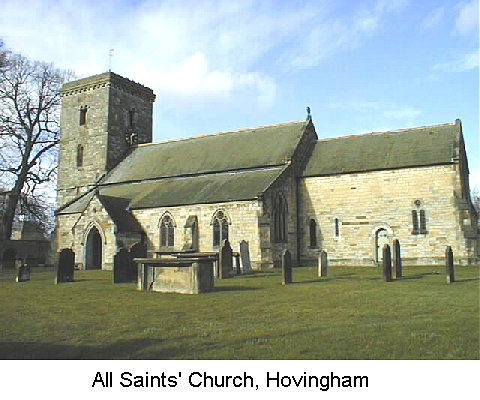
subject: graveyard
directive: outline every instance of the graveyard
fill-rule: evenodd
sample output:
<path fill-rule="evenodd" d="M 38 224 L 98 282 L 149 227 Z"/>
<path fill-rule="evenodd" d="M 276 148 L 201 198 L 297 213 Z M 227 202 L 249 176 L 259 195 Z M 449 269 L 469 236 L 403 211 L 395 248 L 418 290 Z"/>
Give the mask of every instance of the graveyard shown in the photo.
<path fill-rule="evenodd" d="M 57 277 L 54 268 L 31 268 L 30 280 L 17 283 L 17 272 L 13 270 L 0 270 L 0 359 L 480 359 L 479 266 L 455 266 L 455 279 L 448 285 L 445 266 L 404 266 L 401 276 L 386 280 L 381 267 L 328 267 L 328 275 L 319 277 L 317 265 L 293 268 L 287 279 L 280 268 L 226 279 L 215 279 L 213 290 L 200 294 L 164 293 L 138 290 L 136 282 L 113 284 L 113 271 L 75 271 L 73 281 L 55 284 Z"/>

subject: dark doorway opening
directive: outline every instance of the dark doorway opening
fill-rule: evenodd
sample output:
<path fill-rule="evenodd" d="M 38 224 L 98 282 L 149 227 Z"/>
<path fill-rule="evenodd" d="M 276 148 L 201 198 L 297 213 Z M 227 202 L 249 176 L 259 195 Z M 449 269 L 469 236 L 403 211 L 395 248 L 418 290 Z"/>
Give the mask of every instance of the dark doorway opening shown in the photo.
<path fill-rule="evenodd" d="M 92 227 L 87 237 L 86 246 L 86 260 L 85 269 L 89 270 L 96 269 L 102 269 L 102 254 L 103 248 L 101 235 L 96 227 Z"/>

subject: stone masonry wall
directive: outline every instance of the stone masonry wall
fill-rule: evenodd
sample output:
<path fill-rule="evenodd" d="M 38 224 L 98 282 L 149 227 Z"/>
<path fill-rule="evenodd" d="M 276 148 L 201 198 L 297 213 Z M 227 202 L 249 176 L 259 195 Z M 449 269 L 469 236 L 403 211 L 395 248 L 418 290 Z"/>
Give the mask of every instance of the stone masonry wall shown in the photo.
<path fill-rule="evenodd" d="M 86 253 L 86 242 L 88 233 L 93 226 L 97 228 L 102 238 L 102 269 L 111 270 L 113 267 L 113 258 L 117 250 L 117 244 L 115 234 L 115 225 L 101 203 L 97 198 L 93 198 L 84 213 L 78 214 L 57 215 L 57 252 L 64 248 L 71 248 L 75 253 L 75 262 L 81 270 L 85 267 Z"/>
<path fill-rule="evenodd" d="M 66 84 L 62 89 L 61 128 L 59 162 L 57 208 L 69 202 L 90 189 L 97 182 L 100 177 L 112 168 L 127 155 L 131 148 L 126 139 L 126 134 L 135 132 L 137 139 L 137 143 L 149 143 L 152 139 L 152 115 L 154 95 L 150 89 L 114 74 L 107 73 Z M 77 145 L 83 145 L 83 162 L 82 166 L 77 166 Z M 80 109 L 87 107 L 85 123 L 80 125 Z M 133 126 L 130 126 L 129 111 L 133 111 Z"/>
<path fill-rule="evenodd" d="M 416 264 L 442 263 L 446 246 L 451 245 L 457 262 L 467 263 L 469 256 L 474 250 L 468 248 L 460 228 L 459 213 L 455 204 L 454 187 L 458 176 L 455 165 L 403 169 L 322 177 L 312 177 L 301 179 L 300 190 L 302 208 L 300 213 L 301 257 L 304 262 L 310 262 L 318 257 L 320 250 L 326 250 L 331 261 L 335 263 L 373 265 L 376 261 L 376 231 L 381 228 L 387 229 L 389 243 L 396 237 L 400 241 L 403 260 L 407 263 Z M 415 200 L 421 200 L 421 209 L 425 209 L 427 234 L 412 235 L 412 210 L 416 209 Z M 317 227 L 318 248 L 309 248 L 309 222 L 311 218 L 315 219 Z M 335 237 L 335 218 L 339 219 L 339 236 Z"/>
<path fill-rule="evenodd" d="M 57 208 L 88 190 L 101 176 L 105 171 L 108 140 L 108 122 L 107 118 L 108 108 L 108 87 L 101 87 L 87 91 L 83 91 L 73 95 L 62 97 L 61 122 L 60 150 L 59 155 Z M 80 143 L 84 148 L 83 166 L 77 168 L 77 147 Z M 80 108 L 86 105 L 88 109 L 85 125 L 79 125 L 80 115 Z"/>
<path fill-rule="evenodd" d="M 175 234 L 173 251 L 181 251 L 186 239 L 184 226 L 189 216 L 197 216 L 199 233 L 199 251 L 204 252 L 219 251 L 213 247 L 213 231 L 211 223 L 214 213 L 218 210 L 224 211 L 229 221 L 229 238 L 233 251 L 239 252 L 239 243 L 243 240 L 249 242 L 249 249 L 253 268 L 259 268 L 261 262 L 260 245 L 258 225 L 258 217 L 261 212 L 261 206 L 258 201 L 238 201 L 239 202 L 190 205 L 173 207 L 165 207 L 150 209 L 133 210 L 133 213 L 142 226 L 146 233 L 149 253 L 160 250 L 160 231 L 159 227 L 160 221 L 165 212 L 169 212 L 175 222 Z"/>

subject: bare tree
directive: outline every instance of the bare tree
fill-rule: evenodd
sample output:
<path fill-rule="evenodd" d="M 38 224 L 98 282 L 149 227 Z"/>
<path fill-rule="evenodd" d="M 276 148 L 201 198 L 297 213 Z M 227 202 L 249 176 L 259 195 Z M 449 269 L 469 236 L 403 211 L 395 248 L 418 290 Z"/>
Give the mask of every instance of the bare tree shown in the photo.
<path fill-rule="evenodd" d="M 50 64 L 28 60 L 21 55 L 4 52 L 4 61 L 0 69 L 0 185 L 9 189 L 6 197 L 2 219 L 2 240 L 11 238 L 13 222 L 20 203 L 22 209 L 30 208 L 28 201 L 37 197 L 39 189 L 44 189 L 45 184 L 55 179 L 57 160 L 57 145 L 59 137 L 60 87 L 69 74 L 56 69 Z"/>
<path fill-rule="evenodd" d="M 4 44 L 2 40 L 0 38 L 0 68 L 2 68 L 6 63 L 6 59 L 7 53 L 4 47 Z"/>
<path fill-rule="evenodd" d="M 479 189 L 476 188 L 471 191 L 471 197 L 473 205 L 478 214 L 480 215 L 480 193 Z"/>

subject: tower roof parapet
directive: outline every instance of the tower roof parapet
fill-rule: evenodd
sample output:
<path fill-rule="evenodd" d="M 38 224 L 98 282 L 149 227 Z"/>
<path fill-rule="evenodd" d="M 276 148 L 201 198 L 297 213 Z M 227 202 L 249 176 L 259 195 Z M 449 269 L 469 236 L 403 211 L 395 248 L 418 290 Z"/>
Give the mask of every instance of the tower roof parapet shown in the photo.
<path fill-rule="evenodd" d="M 155 95 L 152 89 L 126 78 L 112 72 L 106 72 L 101 74 L 96 75 L 66 83 L 62 87 L 60 93 L 62 97 L 73 95 L 104 87 L 114 87 L 137 96 L 145 98 L 154 103 L 155 99 Z"/>

